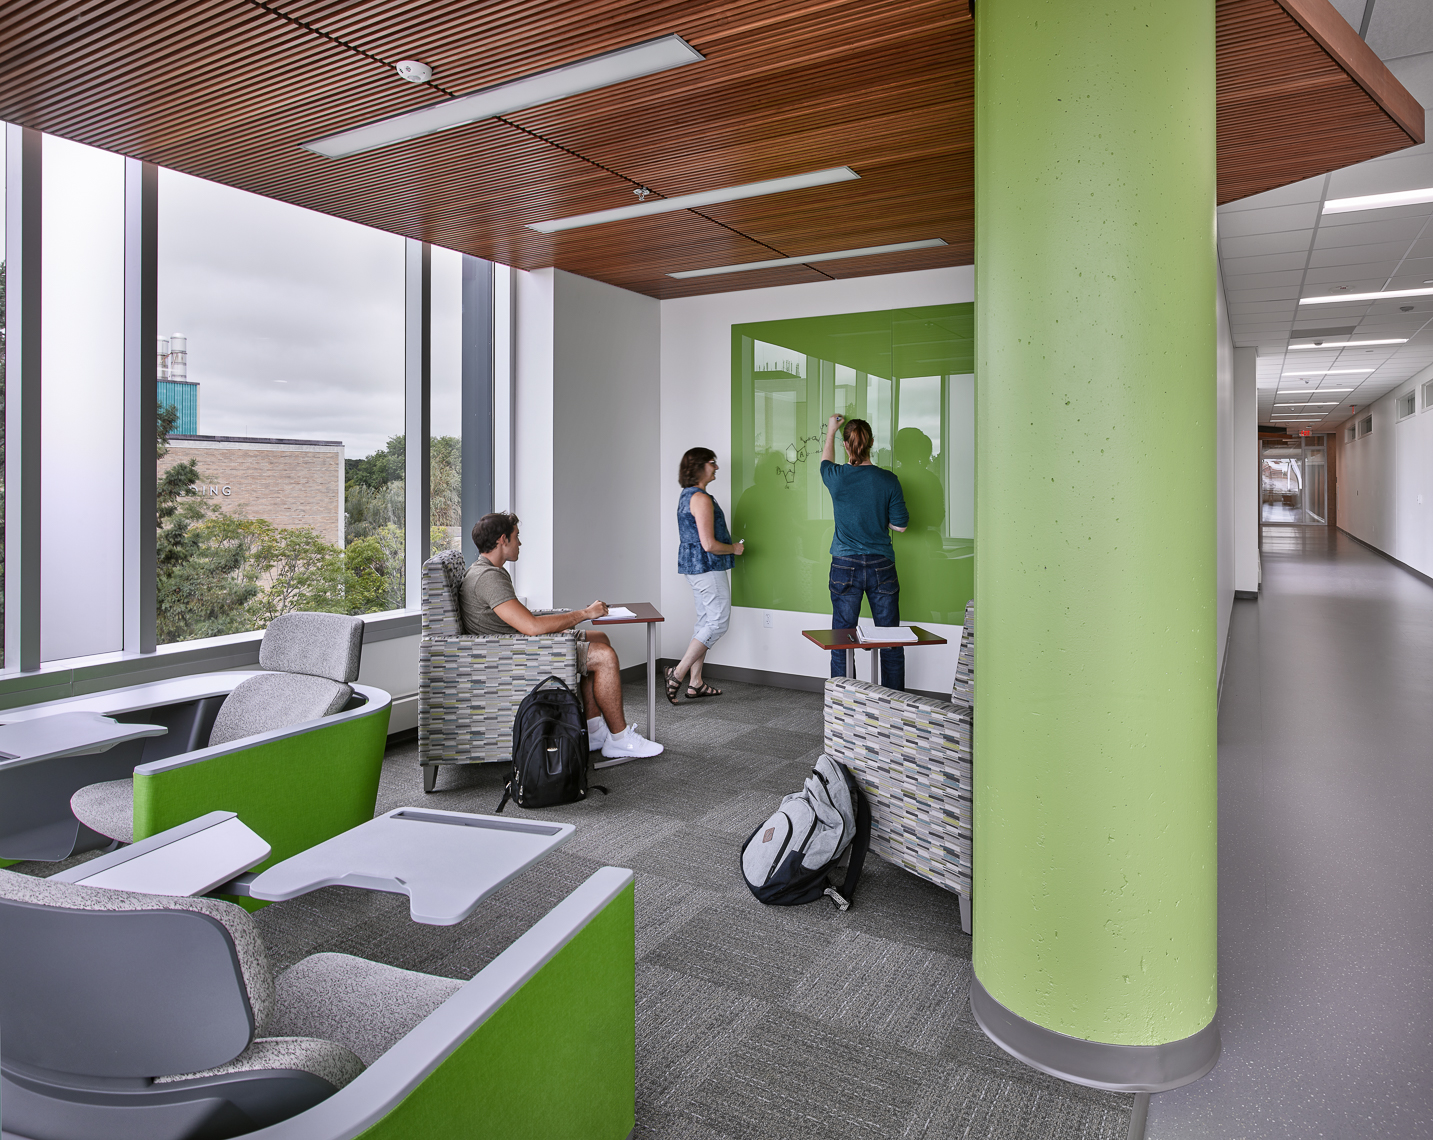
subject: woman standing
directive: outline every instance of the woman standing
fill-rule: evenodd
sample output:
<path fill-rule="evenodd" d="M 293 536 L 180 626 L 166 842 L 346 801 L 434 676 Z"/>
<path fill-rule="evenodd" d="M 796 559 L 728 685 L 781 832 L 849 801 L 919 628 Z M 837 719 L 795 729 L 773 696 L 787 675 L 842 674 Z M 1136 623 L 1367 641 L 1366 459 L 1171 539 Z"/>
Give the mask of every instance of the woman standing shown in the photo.
<path fill-rule="evenodd" d="M 686 696 L 690 699 L 721 695 L 722 691 L 704 683 L 701 672 L 706 653 L 728 629 L 731 604 L 730 584 L 727 573 L 734 565 L 734 556 L 744 553 L 744 543 L 733 543 L 722 509 L 707 489 L 719 470 L 714 451 L 701 447 L 689 449 L 682 458 L 679 470 L 680 495 L 677 511 L 679 537 L 678 572 L 688 578 L 696 605 L 696 625 L 691 643 L 679 664 L 666 670 L 666 697 L 675 705 L 683 677 L 688 677 Z"/>
<path fill-rule="evenodd" d="M 823 482 L 832 496 L 835 526 L 831 549 L 832 561 L 829 582 L 833 611 L 832 629 L 853 629 L 858 623 L 863 594 L 868 600 L 876 626 L 899 626 L 899 583 L 888 530 L 904 531 L 910 520 L 899 480 L 895 474 L 872 464 L 870 454 L 874 436 L 868 423 L 858 418 L 843 422 L 843 417 L 834 414 L 829 418 L 820 467 Z M 881 649 L 881 685 L 898 690 L 904 689 L 904 651 L 900 648 Z M 831 676 L 845 676 L 845 649 L 831 651 Z M 839 428 L 850 463 L 839 466 L 834 460 L 835 437 Z"/>

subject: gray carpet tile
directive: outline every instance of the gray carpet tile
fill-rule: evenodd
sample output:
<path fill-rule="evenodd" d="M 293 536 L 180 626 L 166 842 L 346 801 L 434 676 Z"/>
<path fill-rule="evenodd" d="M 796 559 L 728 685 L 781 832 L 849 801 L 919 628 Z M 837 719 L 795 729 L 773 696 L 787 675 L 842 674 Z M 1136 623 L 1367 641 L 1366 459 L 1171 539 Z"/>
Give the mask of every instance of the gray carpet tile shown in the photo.
<path fill-rule="evenodd" d="M 997 1140 L 1126 1140 L 1130 1125 L 1130 1109 L 1123 1104 L 1111 1103 L 1131 1098 L 1118 1098 L 1058 1082 L 1060 1089 L 1053 1089 L 1019 1079 L 951 1065 L 940 1070 L 921 1089 L 916 1103 L 899 1134 L 904 1140 Z"/>
<path fill-rule="evenodd" d="M 602 864 L 632 867 L 636 873 L 638 1136 L 641 1140 L 942 1140 L 952 1137 L 1010 1140 L 1124 1140 L 1134 1098 L 1075 1087 L 1030 1069 L 992 1045 L 973 1020 L 966 995 L 972 945 L 960 929 L 957 897 L 871 855 L 853 907 L 843 914 L 824 900 L 799 908 L 765 907 L 751 896 L 739 873 L 739 843 L 806 777 L 821 746 L 821 694 L 720 681 L 724 696 L 672 707 L 659 700 L 658 735 L 669 747 L 662 756 L 592 773 L 611 794 L 530 813 L 509 803 L 505 815 L 576 824 L 574 839 L 483 902 L 470 918 L 451 928 L 412 924 L 404 896 L 331 887 L 255 913 L 275 968 L 282 969 L 315 952 L 340 951 L 447 977 L 470 978 Z M 434 794 L 423 794 L 415 742 L 389 748 L 380 782 L 378 811 L 409 805 L 491 814 L 501 797 L 507 765 L 445 766 Z M 641 682 L 624 688 L 627 711 L 642 720 L 646 690 Z M 55 864 L 26 864 L 15 870 L 52 874 Z"/>
<path fill-rule="evenodd" d="M 627 809 L 615 804 L 602 806 L 602 810 L 586 819 L 562 849 L 567 853 L 601 860 L 603 864 L 627 866 L 642 852 L 661 842 L 672 838 L 686 826 L 685 821 L 643 811 Z"/>
<path fill-rule="evenodd" d="M 965 1002 L 970 980 L 970 961 L 847 929 L 830 941 L 809 967 L 785 1003 L 786 1008 L 837 1028 L 869 1033 L 913 1051 L 938 1056 L 952 1032 L 949 1020 L 931 1013 L 957 1009 Z"/>
<path fill-rule="evenodd" d="M 796 732 L 764 725 L 744 734 L 731 741 L 731 746 L 734 750 L 752 752 L 786 759 L 797 760 L 809 757 L 812 764 L 821 751 L 822 741 L 819 733 Z"/>
<path fill-rule="evenodd" d="M 644 1027 L 638 1048 L 638 1098 L 657 1107 L 668 1102 L 679 1108 L 702 1082 L 723 1065 L 731 1052 L 741 1049 L 748 1032 L 761 1021 L 771 1007 L 768 1002 L 645 961 L 638 966 L 637 1021 Z"/>
<path fill-rule="evenodd" d="M 943 1065 L 872 1035 L 852 1033 L 785 1010 L 773 1009 L 729 1052 L 723 1065 L 693 1090 L 683 1107 L 692 1120 L 742 1140 L 777 1137 L 787 1140 L 826 1140 L 832 1136 L 868 1139 L 901 1135 L 924 1086 L 941 1077 Z"/>
<path fill-rule="evenodd" d="M 761 913 L 762 905 L 747 895 L 745 899 L 735 895 L 719 898 L 647 954 L 648 961 L 757 998 L 780 1003 L 789 998 L 830 939 L 830 931 L 818 925 L 771 918 Z"/>
<path fill-rule="evenodd" d="M 793 709 L 768 721 L 766 726 L 793 732 L 802 733 L 818 738 L 823 732 L 823 715 L 818 701 L 817 707 L 813 708 L 802 707 Z"/>
<path fill-rule="evenodd" d="M 688 823 L 675 842 L 647 848 L 626 864 L 639 873 L 650 873 L 674 878 L 723 893 L 742 893 L 751 898 L 739 873 L 740 850 L 731 833 L 707 828 L 695 823 Z"/>

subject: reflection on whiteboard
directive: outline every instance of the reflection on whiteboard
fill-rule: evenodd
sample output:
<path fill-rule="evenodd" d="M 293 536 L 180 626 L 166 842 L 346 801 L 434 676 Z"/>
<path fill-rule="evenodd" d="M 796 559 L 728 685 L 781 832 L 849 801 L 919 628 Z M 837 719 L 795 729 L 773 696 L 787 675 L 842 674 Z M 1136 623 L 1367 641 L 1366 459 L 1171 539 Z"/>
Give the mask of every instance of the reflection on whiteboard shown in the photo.
<path fill-rule="evenodd" d="M 901 615 L 904 620 L 960 623 L 972 590 L 974 519 L 973 305 L 965 304 L 734 325 L 732 329 L 732 534 L 749 544 L 732 577 L 735 605 L 819 612 L 829 609 L 828 573 L 832 518 L 831 500 L 818 474 L 826 420 L 833 411 L 870 422 L 874 435 L 872 461 L 898 474 L 912 519 L 906 533 L 892 536 L 901 583 Z M 839 439 L 836 460 L 846 461 Z"/>

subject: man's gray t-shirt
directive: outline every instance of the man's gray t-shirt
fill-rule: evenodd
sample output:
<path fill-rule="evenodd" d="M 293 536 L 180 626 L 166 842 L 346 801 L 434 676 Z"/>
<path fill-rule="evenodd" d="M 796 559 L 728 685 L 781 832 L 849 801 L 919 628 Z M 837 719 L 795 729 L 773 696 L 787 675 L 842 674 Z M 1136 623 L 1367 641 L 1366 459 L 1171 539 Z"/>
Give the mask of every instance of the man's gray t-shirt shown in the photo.
<path fill-rule="evenodd" d="M 459 596 L 464 626 L 468 634 L 510 636 L 519 633 L 494 612 L 497 606 L 517 598 L 509 574 L 504 568 L 495 566 L 480 555 L 468 569 L 460 585 Z"/>

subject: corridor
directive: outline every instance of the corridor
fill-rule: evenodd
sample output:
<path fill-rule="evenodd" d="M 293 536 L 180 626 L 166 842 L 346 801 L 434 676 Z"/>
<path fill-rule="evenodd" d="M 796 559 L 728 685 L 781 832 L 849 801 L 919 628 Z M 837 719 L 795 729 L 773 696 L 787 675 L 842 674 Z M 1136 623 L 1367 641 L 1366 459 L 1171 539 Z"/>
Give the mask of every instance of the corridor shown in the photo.
<path fill-rule="evenodd" d="M 1214 1072 L 1193 1085 L 1151 1098 L 1146 1136 L 1154 1140 L 1433 1138 L 1433 587 L 1339 532 L 1324 527 L 1264 527 L 1262 599 L 1235 602 L 1219 732 L 1220 1016 L 1223 1054 Z"/>

